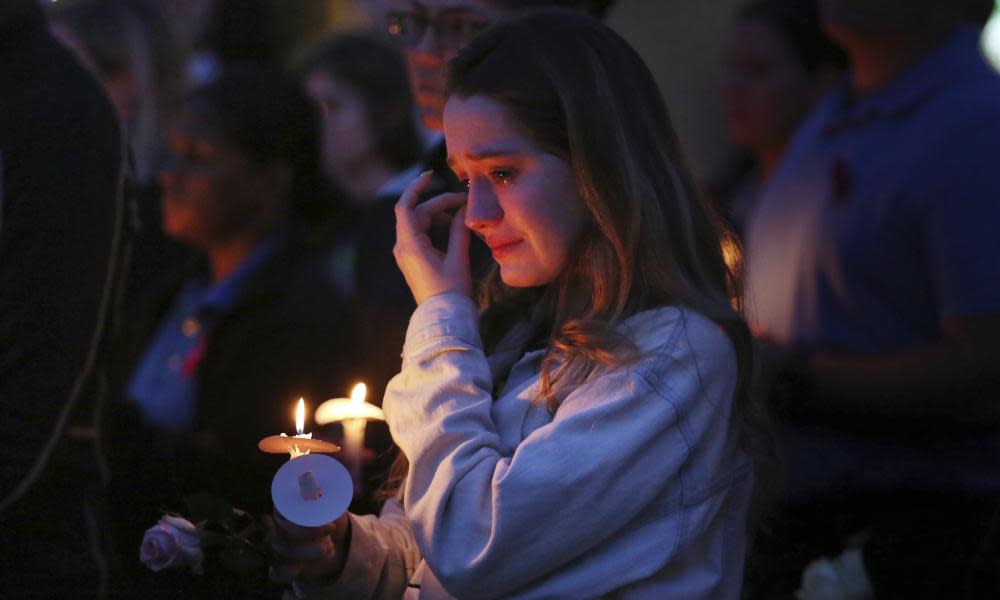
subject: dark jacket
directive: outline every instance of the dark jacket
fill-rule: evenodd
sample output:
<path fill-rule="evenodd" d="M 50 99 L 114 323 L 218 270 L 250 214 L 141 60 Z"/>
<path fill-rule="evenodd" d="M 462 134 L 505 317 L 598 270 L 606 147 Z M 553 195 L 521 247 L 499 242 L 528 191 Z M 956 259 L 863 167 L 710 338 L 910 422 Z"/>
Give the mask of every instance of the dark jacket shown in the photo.
<path fill-rule="evenodd" d="M 114 110 L 97 83 L 49 33 L 37 2 L 5 0 L 0 11 L 0 303 L 0 473 L 0 545 L 10 549 L 0 561 L 4 593 L 19 597 L 24 591 L 14 581 L 26 582 L 32 592 L 44 597 L 94 597 L 105 574 L 101 568 L 99 499 L 105 472 L 96 425 L 101 416 L 104 387 L 102 364 L 105 334 L 113 324 L 114 309 L 129 237 L 126 232 L 131 221 L 122 191 L 122 141 Z"/>

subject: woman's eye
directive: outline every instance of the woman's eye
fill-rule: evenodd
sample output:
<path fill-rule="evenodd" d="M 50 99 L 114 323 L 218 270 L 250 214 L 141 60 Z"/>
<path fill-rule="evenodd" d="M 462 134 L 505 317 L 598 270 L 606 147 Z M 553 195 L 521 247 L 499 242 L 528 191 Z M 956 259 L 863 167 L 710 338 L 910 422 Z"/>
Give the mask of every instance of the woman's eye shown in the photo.
<path fill-rule="evenodd" d="M 499 168 L 492 170 L 490 174 L 491 178 L 494 182 L 501 183 L 506 185 L 512 183 L 516 175 L 515 170 L 510 168 Z"/>

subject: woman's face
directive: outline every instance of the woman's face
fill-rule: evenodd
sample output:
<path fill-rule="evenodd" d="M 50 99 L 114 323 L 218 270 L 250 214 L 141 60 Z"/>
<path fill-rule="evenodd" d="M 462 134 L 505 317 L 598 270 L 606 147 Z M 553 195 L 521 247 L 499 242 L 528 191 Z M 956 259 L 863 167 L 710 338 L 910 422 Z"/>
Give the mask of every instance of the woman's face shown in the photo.
<path fill-rule="evenodd" d="M 444 111 L 444 126 L 449 163 L 459 179 L 467 184 L 468 194 L 465 224 L 486 242 L 499 266 L 502 280 L 508 285 L 516 287 L 533 287 L 549 284 L 567 268 L 575 244 L 590 221 L 589 213 L 581 198 L 575 178 L 567 162 L 543 151 L 526 134 L 503 104 L 483 96 L 473 96 L 466 98 L 452 97 L 447 101 Z"/>
<path fill-rule="evenodd" d="M 737 24 L 731 35 L 725 55 L 724 64 L 725 77 L 722 92 L 726 124 L 730 136 L 735 143 L 755 153 L 781 151 L 801 118 L 812 104 L 816 90 L 808 73 L 781 37 L 766 23 L 759 19 L 748 19 Z"/>
<path fill-rule="evenodd" d="M 337 181 L 348 182 L 352 174 L 357 172 L 358 167 L 375 158 L 374 135 L 369 128 L 363 99 L 356 89 L 322 72 L 314 72 L 306 79 L 306 85 L 310 95 L 323 107 L 323 128 L 322 137 L 324 168 L 327 174 Z"/>
<path fill-rule="evenodd" d="M 245 154 L 224 139 L 203 117 L 183 110 L 168 130 L 169 161 L 160 174 L 159 180 L 163 189 L 162 199 L 163 227 L 167 235 L 203 251 L 246 235 L 255 234 L 264 220 L 273 219 L 277 205 L 273 191 L 269 190 L 262 168 L 253 164 Z"/>

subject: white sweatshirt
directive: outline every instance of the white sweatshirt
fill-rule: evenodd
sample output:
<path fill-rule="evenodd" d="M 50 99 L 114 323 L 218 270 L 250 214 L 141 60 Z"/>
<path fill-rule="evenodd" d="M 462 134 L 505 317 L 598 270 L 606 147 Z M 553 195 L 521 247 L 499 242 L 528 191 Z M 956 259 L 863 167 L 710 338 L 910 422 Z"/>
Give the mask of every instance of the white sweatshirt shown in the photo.
<path fill-rule="evenodd" d="M 560 598 L 738 599 L 741 585 L 747 512 L 752 484 L 751 462 L 739 445 L 739 428 L 731 416 L 737 368 L 732 345 L 720 327 L 695 312 L 668 306 L 629 317 L 621 329 L 641 350 L 639 361 L 595 375 L 567 396 L 554 415 L 536 400 L 542 350 L 521 354 L 502 348 L 487 360 L 479 337 L 477 308 L 468 297 L 444 293 L 424 301 L 412 315 L 404 347 L 402 372 L 389 383 L 383 406 L 393 438 L 411 461 L 402 506 L 390 500 L 379 517 L 351 515 L 351 542 L 345 570 L 333 585 L 314 590 L 322 598 Z M 497 400 L 491 396 L 493 373 L 516 361 Z"/>

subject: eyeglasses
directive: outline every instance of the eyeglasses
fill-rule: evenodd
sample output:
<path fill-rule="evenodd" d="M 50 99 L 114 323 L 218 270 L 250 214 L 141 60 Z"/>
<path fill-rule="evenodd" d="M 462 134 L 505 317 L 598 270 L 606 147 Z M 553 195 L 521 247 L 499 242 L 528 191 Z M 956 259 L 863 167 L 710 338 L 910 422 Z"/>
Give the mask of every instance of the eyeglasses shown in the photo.
<path fill-rule="evenodd" d="M 408 46 L 417 46 L 429 29 L 433 30 L 438 47 L 442 49 L 457 50 L 468 44 L 479 33 L 489 26 L 490 22 L 481 16 L 464 11 L 444 12 L 434 18 L 423 12 L 395 12 L 387 15 L 388 33 Z"/>

